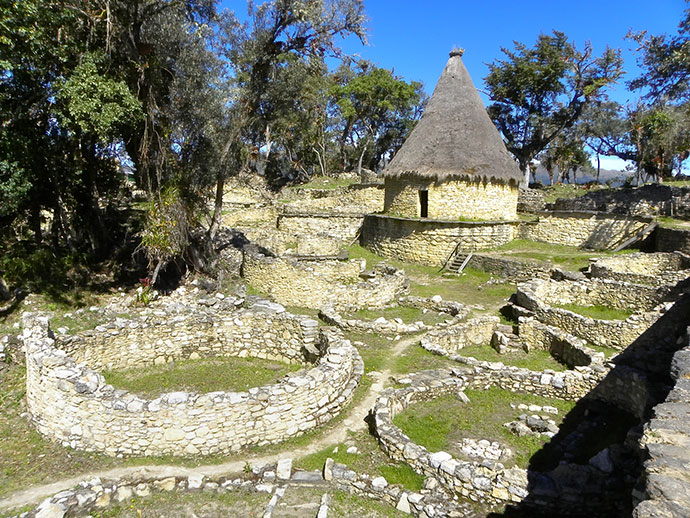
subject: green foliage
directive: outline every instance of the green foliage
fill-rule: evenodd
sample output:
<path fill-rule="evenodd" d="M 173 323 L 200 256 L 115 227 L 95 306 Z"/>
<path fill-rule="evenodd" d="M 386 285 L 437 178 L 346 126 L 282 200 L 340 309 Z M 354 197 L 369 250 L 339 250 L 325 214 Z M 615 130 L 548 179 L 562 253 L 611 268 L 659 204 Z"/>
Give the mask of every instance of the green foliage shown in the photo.
<path fill-rule="evenodd" d="M 574 126 L 586 105 L 603 97 L 605 88 L 619 79 L 622 74 L 622 63 L 619 50 L 608 49 L 599 57 L 593 57 L 591 46 L 587 43 L 582 51 L 577 50 L 564 33 L 555 31 L 552 35 L 541 34 L 533 48 L 515 41 L 515 50 L 501 49 L 508 59 L 491 63 L 485 81 L 492 103 L 488 109 L 489 114 L 503 136 L 509 151 L 515 155 L 522 171 L 526 172 L 530 162 L 565 130 Z"/>
<path fill-rule="evenodd" d="M 58 99 L 66 104 L 66 116 L 72 126 L 78 128 L 83 132 L 96 134 L 100 141 L 106 144 L 110 142 L 120 134 L 123 127 L 136 124 L 144 119 L 140 101 L 130 92 L 126 84 L 122 81 L 117 81 L 104 77 L 97 66 L 105 60 L 104 56 L 91 53 L 84 56 L 82 63 L 76 67 L 69 78 L 58 89 Z"/>
<path fill-rule="evenodd" d="M 9 162 L 5 160 L 0 160 L 0 220 L 9 217 L 28 201 L 28 196 L 31 188 L 31 184 L 24 169 L 16 162 Z"/>

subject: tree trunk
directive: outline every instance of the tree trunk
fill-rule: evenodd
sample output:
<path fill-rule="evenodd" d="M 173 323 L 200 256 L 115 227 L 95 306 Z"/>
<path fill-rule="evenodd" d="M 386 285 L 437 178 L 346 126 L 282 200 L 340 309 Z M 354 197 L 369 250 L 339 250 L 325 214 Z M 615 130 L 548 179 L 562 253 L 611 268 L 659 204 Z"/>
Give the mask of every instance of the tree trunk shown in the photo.
<path fill-rule="evenodd" d="M 358 163 L 357 175 L 361 178 L 362 163 L 364 155 L 369 144 L 365 144 L 363 148 L 359 158 Z"/>

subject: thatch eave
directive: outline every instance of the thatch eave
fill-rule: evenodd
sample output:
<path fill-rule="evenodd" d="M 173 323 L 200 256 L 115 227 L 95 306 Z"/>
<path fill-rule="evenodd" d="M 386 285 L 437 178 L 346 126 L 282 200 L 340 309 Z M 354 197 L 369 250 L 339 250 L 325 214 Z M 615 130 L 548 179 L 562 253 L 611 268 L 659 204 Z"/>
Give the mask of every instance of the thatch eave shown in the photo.
<path fill-rule="evenodd" d="M 384 175 L 384 179 L 398 180 L 421 183 L 433 183 L 437 184 L 454 181 L 460 181 L 470 183 L 477 183 L 481 182 L 503 184 L 518 187 L 519 181 L 513 177 L 502 175 L 498 175 L 493 172 L 482 173 L 474 170 L 465 171 L 449 170 L 428 169 L 423 171 L 417 170 L 409 170 L 387 171 Z"/>

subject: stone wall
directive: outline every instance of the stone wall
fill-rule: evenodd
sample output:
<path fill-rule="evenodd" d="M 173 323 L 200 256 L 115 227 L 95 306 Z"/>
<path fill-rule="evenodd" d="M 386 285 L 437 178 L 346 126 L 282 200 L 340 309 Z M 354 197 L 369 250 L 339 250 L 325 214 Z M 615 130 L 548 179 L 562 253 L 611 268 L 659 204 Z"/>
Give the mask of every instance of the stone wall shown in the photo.
<path fill-rule="evenodd" d="M 690 408 L 690 344 L 674 354 L 671 372 L 675 384 L 663 403 L 654 407 L 654 416 L 645 426 L 641 444 L 646 450 L 648 457 L 644 464 L 642 479 L 638 485 L 639 490 L 634 495 L 636 505 L 633 511 L 633 518 L 647 518 L 651 517 L 676 518 L 686 517 L 690 508 L 690 481 L 687 476 L 687 467 L 690 457 L 688 446 L 690 442 L 690 427 L 688 427 L 688 408 Z M 688 344 L 687 334 L 684 342 Z"/>
<path fill-rule="evenodd" d="M 540 190 L 534 189 L 520 189 L 518 199 L 517 211 L 523 213 L 531 213 L 544 211 L 545 207 L 544 195 Z"/>
<path fill-rule="evenodd" d="M 288 214 L 282 213 L 277 218 L 277 228 L 282 231 L 295 235 L 304 234 L 315 234 L 328 237 L 336 240 L 340 242 L 348 242 L 353 240 L 356 236 L 362 225 L 363 218 L 361 215 L 319 214 L 310 214 L 306 213 L 296 214 Z"/>
<path fill-rule="evenodd" d="M 528 345 L 530 349 L 540 349 L 549 351 L 552 356 L 572 370 L 579 366 L 604 365 L 605 355 L 588 347 L 585 341 L 554 327 L 544 324 L 533 318 L 523 318 L 519 321 L 519 338 Z"/>
<path fill-rule="evenodd" d="M 519 228 L 519 237 L 527 240 L 580 247 L 589 249 L 600 250 L 613 249 L 638 233 L 651 223 L 651 218 L 622 216 L 590 212 L 560 212 L 545 212 L 539 213 L 539 219 L 535 222 L 522 222 Z"/>
<path fill-rule="evenodd" d="M 513 240 L 516 224 L 508 222 L 456 222 L 421 219 L 411 219 L 374 215 L 367 215 L 364 220 L 360 241 L 363 246 L 382 256 L 394 258 L 404 261 L 440 267 L 460 242 L 461 251 L 470 251 L 493 248 Z"/>
<path fill-rule="evenodd" d="M 553 205 L 554 210 L 589 210 L 628 215 L 667 215 L 686 219 L 690 218 L 690 188 L 684 187 L 674 187 L 656 184 L 652 184 L 636 188 L 609 189 L 593 190 L 582 196 L 570 199 L 558 199 Z"/>
<path fill-rule="evenodd" d="M 495 254 L 481 253 L 474 253 L 468 264 L 470 267 L 508 279 L 514 282 L 524 281 L 536 278 L 548 278 L 552 269 L 552 265 L 544 261 L 515 259 Z M 462 261 L 466 258 L 468 254 L 458 254 Z"/>
<path fill-rule="evenodd" d="M 409 283 L 402 272 L 384 264 L 378 265 L 366 280 L 359 276 L 364 272 L 365 263 L 364 259 L 345 261 L 332 260 L 320 261 L 298 261 L 264 256 L 256 252 L 245 250 L 242 271 L 242 275 L 252 287 L 284 304 L 318 309 L 323 306 L 331 306 L 335 308 L 358 309 L 369 307 L 381 307 L 391 302 L 406 291 Z"/>
<path fill-rule="evenodd" d="M 363 363 L 355 348 L 339 334 L 329 331 L 318 333 L 317 344 L 322 356 L 313 368 L 288 375 L 277 384 L 254 388 L 246 392 L 215 392 L 203 394 L 172 392 L 153 399 L 146 399 L 106 384 L 102 376 L 83 363 L 78 363 L 63 350 L 57 348 L 48 327 L 48 319 L 25 314 L 23 335 L 27 359 L 27 408 L 37 429 L 44 435 L 74 449 L 103 452 L 108 455 L 193 455 L 226 454 L 246 446 L 274 443 L 302 433 L 328 421 L 349 401 L 363 372 Z M 126 359 L 120 362 L 111 354 L 109 363 L 115 365 L 135 365 L 134 336 L 139 340 L 137 352 L 151 363 L 186 354 L 190 339 L 194 340 L 203 329 L 195 326 L 187 330 L 184 322 L 167 322 L 158 323 L 143 334 L 128 325 L 122 328 L 123 334 L 110 336 L 115 351 L 122 352 Z M 254 318 L 246 319 L 244 314 L 222 320 L 222 332 L 240 331 L 232 335 L 244 344 L 239 353 L 237 343 L 226 342 L 230 351 L 220 350 L 200 340 L 198 355 L 231 354 L 272 357 L 275 353 L 274 343 L 261 350 L 264 339 L 261 328 L 252 327 L 270 315 L 258 311 Z M 298 328 L 307 325 L 303 317 L 273 319 L 278 338 L 284 333 L 286 343 L 300 338 Z M 204 329 L 213 336 L 218 321 L 209 318 Z M 89 360 L 99 367 L 106 363 L 89 355 Z M 285 347 L 287 351 L 297 350 L 297 343 Z M 297 327 L 286 322 L 292 318 L 298 321 Z M 94 349 L 103 352 L 98 343 Z M 158 335 L 167 337 L 158 341 Z"/>
<path fill-rule="evenodd" d="M 309 189 L 297 188 L 291 189 L 292 192 L 290 198 L 296 197 L 296 201 L 290 201 L 281 208 L 284 214 L 296 213 L 300 214 L 311 213 L 345 214 L 360 215 L 372 212 L 379 212 L 383 210 L 384 203 L 384 190 L 383 185 L 373 184 L 357 184 L 335 189 Z"/>
<path fill-rule="evenodd" d="M 667 284 L 674 284 L 690 276 L 690 257 L 677 253 L 637 253 L 627 255 L 598 258 L 590 264 L 590 277 L 609 279 L 638 284 L 661 286 Z"/>
<path fill-rule="evenodd" d="M 421 339 L 421 343 L 422 347 L 447 355 L 453 355 L 465 347 L 472 346 L 488 346 L 495 330 L 500 321 L 499 317 L 489 316 L 482 316 L 463 322 L 455 322 L 445 325 L 440 325 L 424 335 Z"/>
<path fill-rule="evenodd" d="M 451 180 L 435 182 L 420 177 L 419 179 L 385 178 L 385 193 L 384 212 L 390 215 L 412 218 L 421 217 L 420 197 L 419 191 L 428 191 L 428 218 L 443 220 L 465 219 L 490 220 L 516 220 L 517 214 L 518 187 L 511 185 L 481 181 Z"/>
<path fill-rule="evenodd" d="M 406 324 L 399 317 L 391 320 L 381 317 L 374 320 L 349 318 L 345 318 L 334 309 L 329 307 L 322 308 L 319 313 L 319 318 L 326 323 L 348 331 L 394 335 L 415 334 L 436 327 L 450 326 L 465 319 L 470 311 L 463 305 L 454 301 L 445 301 L 440 298 L 434 299 L 408 296 L 399 298 L 398 302 L 400 306 L 415 307 L 448 314 L 447 323 L 440 323 L 433 326 L 426 325 L 422 321 Z"/>
<path fill-rule="evenodd" d="M 652 238 L 654 245 L 654 250 L 660 252 L 671 252 L 678 251 L 686 254 L 690 254 L 690 230 L 674 229 L 673 228 L 657 227 L 653 233 Z"/>
<path fill-rule="evenodd" d="M 436 479 L 444 486 L 462 498 L 492 506 L 521 501 L 532 494 L 538 493 L 542 512 L 550 509 L 560 516 L 579 515 L 585 507 L 597 512 L 612 511 L 619 502 L 606 484 L 606 475 L 592 466 L 562 465 L 552 472 L 537 473 L 518 467 L 506 468 L 504 464 L 486 459 L 471 461 L 456 459 L 446 452 L 430 452 L 425 448 L 412 442 L 393 422 L 395 415 L 412 403 L 433 398 L 449 393 L 456 393 L 473 384 L 469 369 L 461 373 L 449 371 L 428 371 L 415 374 L 407 380 L 408 386 L 400 389 L 388 389 L 381 393 L 372 411 L 374 427 L 381 447 L 391 458 L 408 464 L 417 472 Z M 577 500 L 578 504 L 576 511 L 570 502 Z M 587 487 L 580 483 L 587 479 Z"/>
<path fill-rule="evenodd" d="M 518 285 L 516 296 L 517 303 L 532 312 L 539 321 L 581 338 L 592 344 L 620 350 L 628 346 L 657 320 L 663 308 L 656 306 L 665 300 L 668 291 L 647 286 L 635 285 L 606 280 L 590 280 L 586 282 L 542 280 L 533 280 Z M 551 306 L 551 304 L 570 304 L 587 306 L 602 305 L 618 309 L 635 308 L 640 309 L 625 320 L 601 320 L 589 318 L 569 310 Z"/>

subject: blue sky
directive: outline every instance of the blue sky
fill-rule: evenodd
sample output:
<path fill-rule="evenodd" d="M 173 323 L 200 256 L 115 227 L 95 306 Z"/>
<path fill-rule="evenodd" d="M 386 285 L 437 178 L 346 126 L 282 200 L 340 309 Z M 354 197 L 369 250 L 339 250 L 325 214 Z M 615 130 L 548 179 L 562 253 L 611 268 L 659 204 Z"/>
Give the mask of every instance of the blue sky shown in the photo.
<path fill-rule="evenodd" d="M 627 73 L 610 94 L 612 99 L 622 103 L 634 101 L 636 95 L 627 91 L 624 83 L 639 74 L 635 63 L 634 42 L 623 39 L 629 30 L 638 31 L 645 30 L 652 34 L 674 34 L 684 12 L 690 5 L 683 0 L 552 0 L 548 1 L 526 0 L 461 1 L 439 0 L 363 0 L 368 18 L 369 45 L 365 47 L 352 39 L 342 42 L 343 49 L 349 54 L 356 54 L 386 68 L 391 68 L 404 79 L 424 82 L 426 93 L 431 94 L 448 58 L 448 52 L 455 47 L 464 47 L 463 60 L 477 88 L 481 89 L 488 70 L 486 64 L 502 58 L 501 47 L 513 48 L 513 40 L 532 46 L 540 33 L 551 33 L 554 29 L 562 31 L 581 49 L 588 40 L 598 56 L 608 46 L 622 49 Z M 220 5 L 235 10 L 240 17 L 246 13 L 246 3 L 242 0 L 225 0 Z"/>

